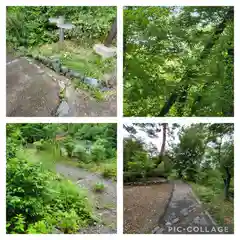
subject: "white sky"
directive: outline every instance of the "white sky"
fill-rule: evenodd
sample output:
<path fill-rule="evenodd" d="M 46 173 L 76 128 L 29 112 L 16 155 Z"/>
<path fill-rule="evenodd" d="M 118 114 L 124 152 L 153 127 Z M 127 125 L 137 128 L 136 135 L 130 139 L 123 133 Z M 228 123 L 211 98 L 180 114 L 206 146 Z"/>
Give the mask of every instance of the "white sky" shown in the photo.
<path fill-rule="evenodd" d="M 143 131 L 138 130 L 136 135 L 134 135 L 138 138 L 141 138 L 147 144 L 153 143 L 157 148 L 159 152 L 160 151 L 162 143 L 162 131 L 159 133 L 157 133 L 158 137 L 159 138 L 151 138 Z M 174 139 L 171 139 L 172 143 L 176 143 L 176 145 L 179 141 L 179 137 L 178 135 L 179 129 L 184 126 L 185 127 L 186 127 L 192 124 L 179 124 L 180 126 L 181 127 L 176 129 L 175 129 L 173 133 Z M 123 130 L 123 135 L 124 137 L 128 137 L 130 135 L 124 128 Z M 169 142 L 169 138 L 167 135 L 166 149 L 169 149 L 169 145 L 168 142 Z M 224 136 L 223 141 L 224 142 L 229 140 L 229 138 L 228 136 Z M 172 124 L 168 124 L 169 127 L 172 128 Z M 135 126 L 136 129 L 141 129 L 139 128 L 138 128 Z M 210 145 L 211 147 L 211 144 Z"/>
<path fill-rule="evenodd" d="M 158 138 L 151 138 L 143 131 L 141 131 L 139 130 L 135 136 L 138 138 L 139 137 L 143 139 L 145 143 L 150 144 L 148 143 L 153 143 L 157 148 L 160 151 L 162 143 L 162 132 L 158 133 Z M 175 142 L 173 143 L 178 143 L 179 140 L 178 135 L 178 129 L 175 129 L 173 135 L 175 139 L 171 141 Z M 130 135 L 124 128 L 123 136 L 124 134 L 124 137 L 128 137 Z M 169 147 L 168 142 L 168 135 L 167 138 L 166 149 L 170 148 Z M 182 128 L 182 126 L 187 126 L 191 124 L 179 124 Z M 173 124 L 169 124 L 170 129 L 172 125 Z M 139 128 L 138 128 L 135 126 L 136 129 L 140 129 Z"/>

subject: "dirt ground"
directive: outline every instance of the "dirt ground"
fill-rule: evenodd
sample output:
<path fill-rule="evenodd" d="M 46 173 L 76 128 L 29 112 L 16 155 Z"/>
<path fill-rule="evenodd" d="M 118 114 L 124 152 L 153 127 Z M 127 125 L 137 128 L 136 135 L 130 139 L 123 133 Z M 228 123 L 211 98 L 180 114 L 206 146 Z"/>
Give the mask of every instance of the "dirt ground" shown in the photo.
<path fill-rule="evenodd" d="M 166 184 L 162 184 L 143 186 L 124 186 L 124 233 L 130 234 L 137 233 L 149 233 L 158 225 L 158 221 L 160 217 L 164 212 L 166 206 L 169 200 L 173 186 L 173 185 L 169 183 L 164 183 Z"/>

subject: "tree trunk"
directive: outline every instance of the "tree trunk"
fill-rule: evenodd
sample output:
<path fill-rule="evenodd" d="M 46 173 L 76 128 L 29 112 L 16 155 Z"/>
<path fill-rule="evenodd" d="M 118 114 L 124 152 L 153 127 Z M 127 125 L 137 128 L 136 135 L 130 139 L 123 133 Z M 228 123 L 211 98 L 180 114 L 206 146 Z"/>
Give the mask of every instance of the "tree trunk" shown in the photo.
<path fill-rule="evenodd" d="M 191 78 L 194 73 L 191 69 L 190 69 L 185 72 L 179 87 L 177 87 L 171 95 L 168 101 L 165 103 L 158 116 L 165 116 L 170 110 L 177 100 L 179 99 L 181 103 L 182 103 L 186 102 L 188 93 L 188 90 L 190 86 L 189 82 L 189 78 Z M 215 43 L 223 32 L 225 28 L 228 21 L 228 20 L 233 19 L 234 13 L 233 9 L 231 8 L 226 15 L 222 22 L 217 26 L 212 38 L 206 45 L 199 58 L 197 62 L 200 62 L 206 58 L 210 52 Z"/>
<path fill-rule="evenodd" d="M 162 142 L 161 148 L 158 160 L 156 164 L 157 167 L 161 162 L 162 162 L 165 150 L 166 142 L 167 125 L 167 123 L 163 123 L 162 125 L 163 129 Z"/>
<path fill-rule="evenodd" d="M 183 175 L 180 169 L 178 172 L 178 176 L 181 180 L 183 177 Z"/>
<path fill-rule="evenodd" d="M 227 200 L 229 199 L 229 190 L 231 179 L 231 175 L 228 168 L 227 167 L 225 168 L 226 174 L 226 175 L 224 179 L 224 199 Z"/>
<path fill-rule="evenodd" d="M 160 155 L 161 156 L 165 155 L 164 154 L 166 142 L 166 137 L 167 123 L 163 123 L 163 136 L 162 134 L 163 140 L 161 148 Z"/>
<path fill-rule="evenodd" d="M 109 32 L 107 37 L 104 43 L 105 46 L 108 47 L 111 45 L 114 39 L 115 37 L 116 39 L 117 31 L 117 19 L 116 17 L 112 25 L 110 32 Z"/>

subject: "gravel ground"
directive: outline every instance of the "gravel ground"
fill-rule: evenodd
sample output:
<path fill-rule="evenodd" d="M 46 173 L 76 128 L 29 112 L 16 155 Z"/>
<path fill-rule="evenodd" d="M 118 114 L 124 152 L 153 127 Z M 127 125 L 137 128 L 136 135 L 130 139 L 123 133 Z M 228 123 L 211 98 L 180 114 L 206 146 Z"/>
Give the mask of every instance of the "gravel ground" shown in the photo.
<path fill-rule="evenodd" d="M 129 234 L 134 233 L 149 233 L 158 225 L 158 221 L 160 217 L 164 212 L 166 206 L 169 200 L 173 186 L 173 185 L 169 183 L 164 184 L 143 186 L 125 186 L 124 189 L 124 232 Z"/>

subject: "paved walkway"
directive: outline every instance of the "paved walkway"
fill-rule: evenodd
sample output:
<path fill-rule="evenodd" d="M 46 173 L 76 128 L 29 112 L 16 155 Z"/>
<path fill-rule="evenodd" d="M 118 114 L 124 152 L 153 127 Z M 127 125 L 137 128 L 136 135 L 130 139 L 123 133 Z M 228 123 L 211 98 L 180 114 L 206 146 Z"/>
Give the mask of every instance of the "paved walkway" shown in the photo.
<path fill-rule="evenodd" d="M 104 100 L 98 101 L 94 98 L 86 91 L 79 89 L 76 91 L 70 80 L 63 76 L 55 73 L 55 72 L 39 63 L 25 58 L 16 58 L 11 55 L 7 55 L 7 62 L 7 116 L 12 117 L 29 117 L 34 116 L 39 117 L 56 116 L 58 112 L 60 101 L 59 95 L 62 89 L 65 89 L 65 99 L 66 104 L 60 104 L 63 106 L 63 110 L 59 116 L 65 117 L 69 116 L 78 117 L 111 116 L 116 116 L 117 112 L 117 105 L 116 90 Z"/>
<path fill-rule="evenodd" d="M 160 233 L 174 233 L 172 227 L 182 227 L 181 233 L 190 233 L 186 229 L 186 227 L 191 226 L 214 226 L 215 223 L 209 214 L 205 212 L 200 202 L 194 195 L 190 186 L 187 184 L 180 181 L 175 181 L 174 188 L 171 200 L 165 213 L 158 227 L 155 228 L 153 232 L 157 234 Z"/>
<path fill-rule="evenodd" d="M 11 56 L 7 56 L 7 67 L 6 71 L 7 79 L 7 100 L 6 98 L 7 106 L 7 116 L 30 117 L 34 116 L 39 117 L 43 117 L 52 116 L 60 103 L 59 94 L 59 87 L 57 83 L 52 80 L 50 76 L 45 73 L 43 69 L 39 68 L 34 64 L 23 58 L 15 58 Z"/>

